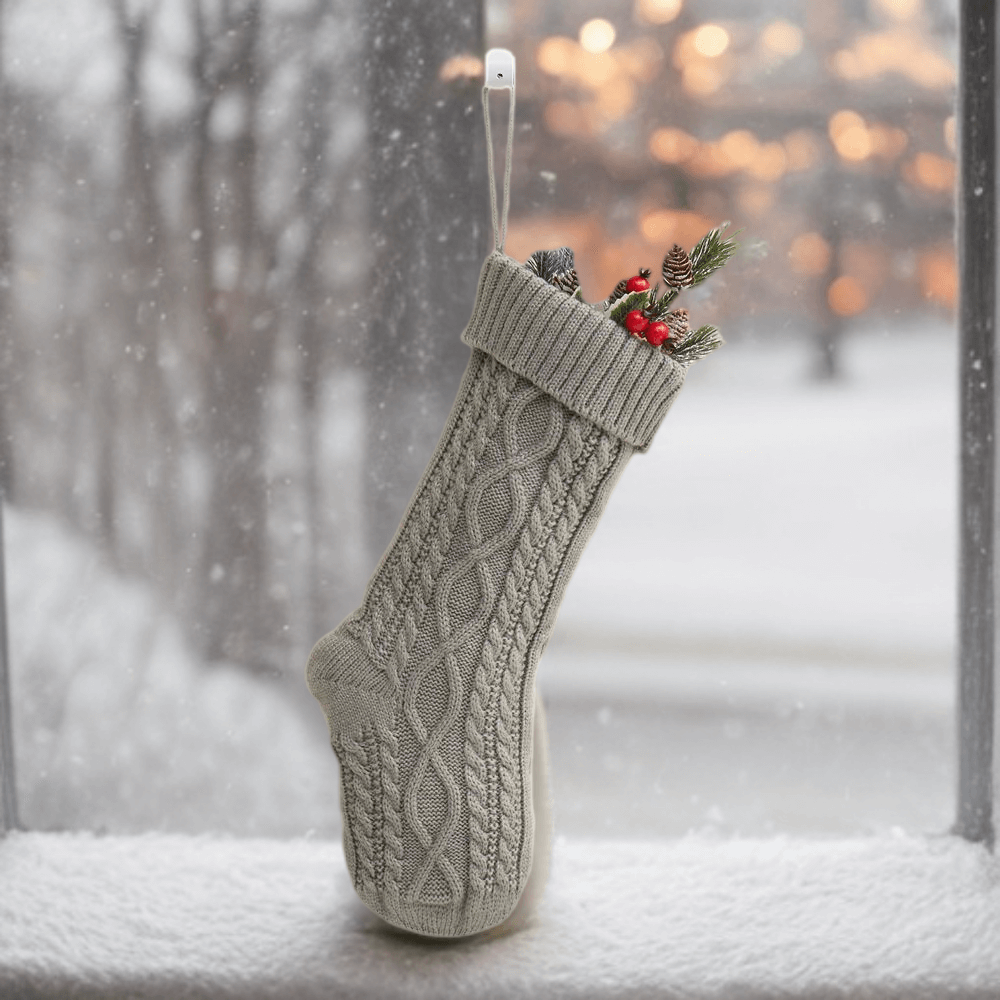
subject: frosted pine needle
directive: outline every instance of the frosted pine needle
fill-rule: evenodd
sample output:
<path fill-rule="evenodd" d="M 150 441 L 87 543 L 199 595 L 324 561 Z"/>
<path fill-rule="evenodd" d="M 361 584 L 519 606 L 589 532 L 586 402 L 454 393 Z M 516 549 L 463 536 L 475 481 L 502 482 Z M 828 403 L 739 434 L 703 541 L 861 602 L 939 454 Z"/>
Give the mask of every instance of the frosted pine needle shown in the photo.
<path fill-rule="evenodd" d="M 725 222 L 705 235 L 694 248 L 690 254 L 693 276 L 692 286 L 699 284 L 724 265 L 734 255 L 739 245 L 734 238 L 740 231 L 727 238 L 724 234 L 730 223 Z"/>
<path fill-rule="evenodd" d="M 673 359 L 685 368 L 708 355 L 721 346 L 724 342 L 717 328 L 713 326 L 706 325 L 687 335 L 678 345 L 668 352 Z"/>

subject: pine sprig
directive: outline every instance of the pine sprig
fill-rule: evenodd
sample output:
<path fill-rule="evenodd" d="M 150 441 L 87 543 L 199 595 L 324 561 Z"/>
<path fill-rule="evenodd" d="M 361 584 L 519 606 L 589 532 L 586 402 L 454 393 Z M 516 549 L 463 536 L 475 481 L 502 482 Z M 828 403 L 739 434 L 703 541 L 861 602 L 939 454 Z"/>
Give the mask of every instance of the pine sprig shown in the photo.
<path fill-rule="evenodd" d="M 665 353 L 685 368 L 711 353 L 724 343 L 716 326 L 706 325 L 690 332 L 688 309 L 673 307 L 681 291 L 701 283 L 729 261 L 740 245 L 733 239 L 741 230 L 727 236 L 728 222 L 724 222 L 704 236 L 688 255 L 679 244 L 674 244 L 663 260 L 661 269 L 664 283 L 662 296 L 659 284 L 649 288 L 650 269 L 640 268 L 638 274 L 618 282 L 608 298 L 592 306 L 632 336 L 647 343 L 649 347 Z M 538 251 L 525 263 L 525 268 L 578 301 L 583 301 L 578 277 L 573 265 L 573 252 L 568 246 L 550 251 Z"/>
<path fill-rule="evenodd" d="M 690 253 L 691 264 L 694 278 L 692 287 L 704 281 L 715 271 L 722 267 L 735 253 L 739 246 L 733 237 L 743 231 L 739 229 L 729 237 L 725 237 L 725 231 L 731 223 L 724 222 L 704 236 Z"/>
<path fill-rule="evenodd" d="M 668 351 L 671 357 L 685 368 L 710 354 L 724 343 L 717 328 L 713 326 L 706 325 L 690 333 L 675 347 Z"/>
<path fill-rule="evenodd" d="M 670 310 L 671 304 L 676 297 L 677 293 L 676 289 L 667 288 L 662 296 L 658 297 L 659 283 L 651 291 L 649 304 L 646 309 L 646 315 L 652 321 L 664 319 Z"/>

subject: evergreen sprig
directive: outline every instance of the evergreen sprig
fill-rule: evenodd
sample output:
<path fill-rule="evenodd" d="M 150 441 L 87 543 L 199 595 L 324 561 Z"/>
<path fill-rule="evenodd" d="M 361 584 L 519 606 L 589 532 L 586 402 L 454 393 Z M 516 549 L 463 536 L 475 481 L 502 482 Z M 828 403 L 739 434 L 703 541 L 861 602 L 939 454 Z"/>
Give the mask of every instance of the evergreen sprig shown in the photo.
<path fill-rule="evenodd" d="M 705 325 L 685 336 L 676 347 L 669 352 L 671 357 L 681 365 L 687 367 L 711 353 L 725 343 L 716 327 L 709 325 Z"/>
<path fill-rule="evenodd" d="M 661 296 L 659 284 L 641 291 L 627 292 L 625 287 L 633 279 L 622 279 L 608 298 L 594 306 L 615 323 L 626 328 L 626 317 L 633 311 L 641 311 L 648 325 L 664 321 L 671 330 L 671 335 L 656 348 L 667 354 L 685 368 L 711 353 L 724 343 L 716 327 L 707 324 L 689 333 L 687 311 L 673 312 L 673 305 L 681 291 L 699 284 L 728 262 L 740 246 L 734 238 L 742 230 L 726 235 L 730 222 L 724 222 L 704 236 L 688 255 L 676 244 L 663 261 L 665 287 Z M 582 294 L 573 265 L 572 250 L 564 247 L 553 251 L 537 251 L 525 264 L 526 268 L 581 302 Z M 648 281 L 651 271 L 641 268 L 638 276 Z M 654 346 L 664 332 L 662 327 L 657 330 L 657 337 L 650 346 Z M 646 331 L 632 333 L 638 338 L 646 339 Z"/>
<path fill-rule="evenodd" d="M 724 266 L 740 246 L 733 238 L 743 230 L 738 230 L 729 237 L 724 234 L 730 223 L 724 222 L 704 236 L 690 253 L 694 280 L 691 287 L 704 281 L 715 271 Z"/>

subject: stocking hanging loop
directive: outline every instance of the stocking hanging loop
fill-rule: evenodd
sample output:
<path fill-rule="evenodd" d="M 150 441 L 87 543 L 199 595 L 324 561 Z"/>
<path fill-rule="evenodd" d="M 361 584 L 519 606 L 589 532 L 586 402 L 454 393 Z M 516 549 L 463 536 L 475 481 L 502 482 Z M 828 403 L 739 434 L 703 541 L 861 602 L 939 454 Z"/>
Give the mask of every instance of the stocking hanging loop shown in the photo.
<path fill-rule="evenodd" d="M 510 183 L 515 113 L 514 56 L 506 49 L 492 49 L 486 54 L 485 81 L 482 95 L 487 146 L 487 160 L 495 251 L 503 251 L 506 237 L 510 197 Z M 510 93 L 510 105 L 504 175 L 502 215 L 498 220 L 498 212 L 493 157 L 493 146 L 489 107 L 489 93 L 491 89 L 507 89 Z"/>

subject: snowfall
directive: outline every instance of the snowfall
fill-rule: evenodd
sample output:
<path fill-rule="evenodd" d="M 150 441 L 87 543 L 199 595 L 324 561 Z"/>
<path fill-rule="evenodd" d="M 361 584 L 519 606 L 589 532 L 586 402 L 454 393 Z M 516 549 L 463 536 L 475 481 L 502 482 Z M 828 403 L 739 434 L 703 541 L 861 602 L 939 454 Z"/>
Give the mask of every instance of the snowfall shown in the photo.
<path fill-rule="evenodd" d="M 696 366 L 649 453 L 634 457 L 578 567 L 538 675 L 549 718 L 555 838 L 551 875 L 537 910 L 522 929 L 442 946 L 384 928 L 352 895 L 338 841 L 337 774 L 319 712 L 280 685 L 252 678 L 235 665 L 200 666 L 186 649 L 177 623 L 140 582 L 116 577 L 87 543 L 37 511 L 6 509 L 7 575 L 19 786 L 26 831 L 9 835 L 0 848 L 0 996 L 190 997 L 476 996 L 893 997 L 1000 997 L 1000 869 L 991 853 L 947 834 L 954 810 L 954 654 L 956 564 L 957 378 L 954 332 L 932 325 L 903 331 L 857 331 L 844 341 L 844 378 L 828 384 L 811 379 L 808 343 L 741 340 Z"/>

